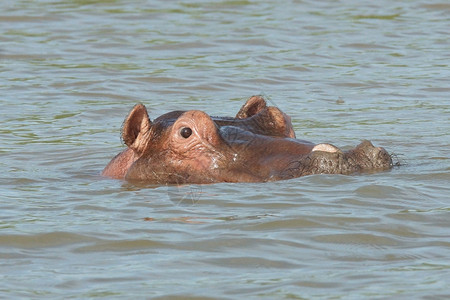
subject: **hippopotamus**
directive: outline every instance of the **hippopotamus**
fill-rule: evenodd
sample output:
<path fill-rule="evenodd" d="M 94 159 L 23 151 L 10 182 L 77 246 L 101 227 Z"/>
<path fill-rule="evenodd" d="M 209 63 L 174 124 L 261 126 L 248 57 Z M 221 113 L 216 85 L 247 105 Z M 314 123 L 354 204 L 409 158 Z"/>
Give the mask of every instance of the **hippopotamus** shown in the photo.
<path fill-rule="evenodd" d="M 334 145 L 326 143 L 317 144 L 296 138 L 290 117 L 276 107 L 268 105 L 262 96 L 252 96 L 241 108 L 235 117 L 213 117 L 200 110 L 174 111 L 165 114 L 151 121 L 146 108 L 143 104 L 137 104 L 131 111 L 123 123 L 122 138 L 127 148 L 112 159 L 101 174 L 111 178 L 149 182 L 153 184 L 180 184 L 191 183 L 202 184 L 224 182 L 264 182 L 289 179 L 312 174 L 349 174 L 387 170 L 393 167 L 391 156 L 384 148 L 376 147 L 369 141 L 365 140 L 353 149 L 343 151 Z"/>

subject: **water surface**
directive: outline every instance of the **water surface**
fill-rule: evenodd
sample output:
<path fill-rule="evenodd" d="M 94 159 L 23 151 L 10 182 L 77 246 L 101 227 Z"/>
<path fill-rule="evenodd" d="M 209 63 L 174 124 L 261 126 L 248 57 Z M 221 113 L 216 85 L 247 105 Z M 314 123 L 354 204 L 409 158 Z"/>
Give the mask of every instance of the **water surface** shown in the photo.
<path fill-rule="evenodd" d="M 450 162 L 449 5 L 444 1 L 287 1 L 282 5 L 277 1 L 44 1 L 2 1 L 0 5 L 0 125 L 0 298 L 124 298 L 299 299 L 360 298 L 432 299 L 449 297 L 450 259 Z M 152 118 L 175 109 L 201 109 L 213 115 L 234 115 L 248 97 L 260 93 L 291 116 L 298 137 L 318 143 L 329 142 L 346 149 L 366 138 L 394 153 L 403 166 L 387 172 L 354 176 L 314 175 L 276 183 L 166 186 L 137 186 L 126 182 L 102 178 L 98 175 L 110 159 L 123 148 L 120 139 L 121 122 L 136 102 L 146 103 Z"/>

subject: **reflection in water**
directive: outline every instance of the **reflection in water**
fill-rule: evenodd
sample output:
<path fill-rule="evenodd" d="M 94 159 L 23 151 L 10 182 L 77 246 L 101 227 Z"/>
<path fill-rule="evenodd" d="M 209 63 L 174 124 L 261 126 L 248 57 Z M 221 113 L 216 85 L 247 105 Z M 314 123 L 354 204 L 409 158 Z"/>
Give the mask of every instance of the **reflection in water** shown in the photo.
<path fill-rule="evenodd" d="M 169 198 L 175 205 L 179 205 L 183 204 L 188 205 L 193 205 L 197 204 L 200 200 L 203 194 L 203 190 L 201 185 L 167 185 L 167 193 Z"/>

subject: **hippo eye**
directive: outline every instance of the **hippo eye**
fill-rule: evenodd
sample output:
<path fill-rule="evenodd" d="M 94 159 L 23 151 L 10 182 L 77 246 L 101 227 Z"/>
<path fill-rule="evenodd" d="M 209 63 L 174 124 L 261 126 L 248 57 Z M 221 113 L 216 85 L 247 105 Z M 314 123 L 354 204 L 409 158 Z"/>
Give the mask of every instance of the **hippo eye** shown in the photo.
<path fill-rule="evenodd" d="M 182 137 L 187 139 L 188 138 L 191 136 L 192 132 L 191 128 L 187 127 L 183 127 L 180 131 L 180 134 Z"/>

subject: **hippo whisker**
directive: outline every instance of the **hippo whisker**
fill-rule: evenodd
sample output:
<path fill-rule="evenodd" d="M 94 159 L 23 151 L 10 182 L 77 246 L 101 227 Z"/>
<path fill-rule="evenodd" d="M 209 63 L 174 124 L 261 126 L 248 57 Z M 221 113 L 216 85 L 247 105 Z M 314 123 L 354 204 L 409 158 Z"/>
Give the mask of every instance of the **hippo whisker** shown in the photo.
<path fill-rule="evenodd" d="M 390 156 L 391 156 L 392 164 L 393 167 L 398 167 L 403 166 L 408 164 L 403 160 L 403 163 L 399 157 L 400 155 L 396 153 L 391 153 Z"/>

